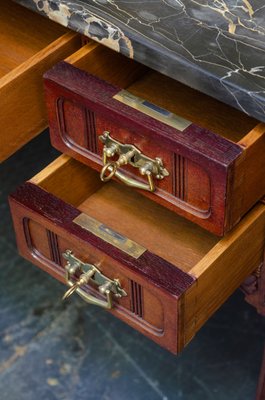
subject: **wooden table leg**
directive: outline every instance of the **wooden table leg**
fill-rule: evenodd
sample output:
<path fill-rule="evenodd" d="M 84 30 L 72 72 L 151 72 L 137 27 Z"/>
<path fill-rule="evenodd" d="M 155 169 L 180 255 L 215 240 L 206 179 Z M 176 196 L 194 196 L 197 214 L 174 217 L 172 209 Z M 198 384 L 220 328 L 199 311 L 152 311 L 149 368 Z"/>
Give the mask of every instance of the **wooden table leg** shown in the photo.
<path fill-rule="evenodd" d="M 262 363 L 260 373 L 257 390 L 256 400 L 265 400 L 265 347 L 264 349 L 263 359 Z"/>
<path fill-rule="evenodd" d="M 246 279 L 241 288 L 245 294 L 245 300 L 250 304 L 255 307 L 260 315 L 265 316 L 265 262 L 263 262 L 257 270 L 250 276 Z"/>
<path fill-rule="evenodd" d="M 264 258 L 263 262 L 253 275 L 249 276 L 245 281 L 241 288 L 245 294 L 245 300 L 250 304 L 255 307 L 260 315 L 265 316 L 265 252 L 264 254 Z M 256 398 L 256 400 L 265 400 L 265 346 L 264 348 L 263 360 L 262 362 L 258 384 Z"/>

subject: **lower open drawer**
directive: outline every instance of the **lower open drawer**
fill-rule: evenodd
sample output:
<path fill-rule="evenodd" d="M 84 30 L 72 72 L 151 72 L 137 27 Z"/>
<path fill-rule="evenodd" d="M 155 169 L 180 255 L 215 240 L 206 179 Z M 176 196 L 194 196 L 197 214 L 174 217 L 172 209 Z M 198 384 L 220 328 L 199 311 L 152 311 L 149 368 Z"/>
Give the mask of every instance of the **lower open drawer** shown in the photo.
<path fill-rule="evenodd" d="M 10 198 L 10 202 L 19 250 L 23 256 L 62 282 L 66 282 L 66 271 L 69 285 L 88 301 L 109 309 L 115 315 L 162 346 L 175 353 L 180 351 L 214 312 L 261 263 L 265 238 L 265 205 L 261 203 L 254 207 L 234 230 L 221 239 L 148 199 L 140 194 L 113 181 L 105 185 L 101 182 L 96 171 L 64 155 L 60 157 L 31 180 L 18 188 Z M 73 287 L 82 274 L 87 284 Z"/>

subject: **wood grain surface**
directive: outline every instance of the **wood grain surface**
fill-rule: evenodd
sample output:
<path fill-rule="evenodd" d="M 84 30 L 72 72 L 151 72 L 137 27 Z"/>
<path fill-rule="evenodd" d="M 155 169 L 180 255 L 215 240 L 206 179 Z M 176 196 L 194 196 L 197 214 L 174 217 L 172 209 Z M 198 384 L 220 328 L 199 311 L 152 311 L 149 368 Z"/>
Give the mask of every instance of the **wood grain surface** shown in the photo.
<path fill-rule="evenodd" d="M 1 105 L 0 120 L 1 129 L 0 138 L 0 163 L 35 136 L 44 130 L 47 126 L 47 120 L 43 96 L 43 89 L 42 76 L 45 71 L 80 47 L 81 43 L 79 35 L 69 32 L 64 28 L 12 2 L 6 2 L 2 0 L 0 4 L 0 29 L 1 33 L 0 48 L 0 101 Z"/>
<path fill-rule="evenodd" d="M 134 61 L 125 59 L 108 49 L 90 42 L 68 59 L 45 74 L 45 88 L 52 144 L 58 149 L 100 171 L 102 167 L 102 155 L 103 147 L 98 138 L 106 129 L 114 138 L 122 143 L 133 144 L 150 158 L 161 157 L 170 175 L 162 180 L 156 180 L 156 189 L 155 193 L 141 191 L 144 195 L 212 232 L 220 236 L 231 230 L 246 213 L 265 193 L 264 157 L 265 143 L 264 125 L 238 111 L 233 109 L 156 72 L 140 68 Z M 191 125 L 182 132 L 112 98 L 121 88 L 191 121 Z M 143 178 L 135 168 L 128 166 L 121 168 L 124 173 L 143 183 Z M 110 73 L 109 63 L 113 67 Z"/>
<path fill-rule="evenodd" d="M 69 248 L 83 260 L 94 263 L 112 276 L 120 278 L 130 295 L 118 302 L 112 313 L 174 353 L 179 352 L 192 338 L 200 328 L 253 271 L 260 265 L 263 255 L 265 240 L 265 205 L 260 203 L 230 232 L 222 240 L 130 189 L 124 191 L 122 186 L 114 182 L 105 185 L 100 182 L 96 171 L 65 155 L 59 158 L 37 175 L 29 182 L 23 185 L 10 197 L 10 201 L 19 249 L 22 255 L 57 279 L 64 281 L 64 264 L 61 253 Z M 72 221 L 82 212 L 96 219 L 101 223 L 145 247 L 146 251 L 136 259 Z"/>

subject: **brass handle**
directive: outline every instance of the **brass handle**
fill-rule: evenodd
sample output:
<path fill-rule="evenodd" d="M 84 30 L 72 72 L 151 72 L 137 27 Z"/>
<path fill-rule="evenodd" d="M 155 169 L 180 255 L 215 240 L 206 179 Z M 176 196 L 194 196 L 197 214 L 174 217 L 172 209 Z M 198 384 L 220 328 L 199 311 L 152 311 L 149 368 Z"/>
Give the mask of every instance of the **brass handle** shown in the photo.
<path fill-rule="evenodd" d="M 90 304 L 96 305 L 101 307 L 105 309 L 111 309 L 113 306 L 111 290 L 106 290 L 102 292 L 101 293 L 106 295 L 107 301 L 104 301 L 90 295 L 80 288 L 80 286 L 79 282 L 75 283 L 74 283 L 70 280 L 68 280 L 67 283 L 70 287 L 71 288 L 67 290 L 62 299 L 64 300 L 74 293 L 78 294 L 83 300 Z"/>
<path fill-rule="evenodd" d="M 152 159 L 142 154 L 135 146 L 128 144 L 122 144 L 111 137 L 109 132 L 105 132 L 98 138 L 104 143 L 103 154 L 103 167 L 100 174 L 100 179 L 105 183 L 115 176 L 126 185 L 151 192 L 156 190 L 153 177 L 154 176 L 158 179 L 162 179 L 170 174 L 168 172 L 163 166 L 163 162 L 160 158 Z M 129 164 L 139 169 L 141 175 L 147 176 L 148 183 L 145 184 L 127 176 L 118 170 L 120 166 Z M 119 155 L 118 161 L 108 161 L 108 157 L 112 157 L 115 155 Z"/>
<path fill-rule="evenodd" d="M 110 181 L 112 177 L 115 176 L 122 182 L 126 184 L 128 186 L 148 191 L 153 192 L 155 191 L 155 187 L 152 174 L 149 170 L 144 174 L 146 175 L 148 180 L 148 184 L 145 184 L 137 181 L 123 174 L 122 172 L 118 171 L 118 167 L 120 166 L 117 161 L 115 162 L 111 161 L 104 165 L 101 171 L 100 175 L 100 179 L 104 182 Z M 108 176 L 107 172 L 109 172 Z"/>
<path fill-rule="evenodd" d="M 116 174 L 117 170 L 117 166 L 118 167 L 116 162 L 107 162 L 103 167 L 100 174 L 100 179 L 104 182 L 106 182 L 112 179 L 112 177 Z M 108 176 L 107 173 L 107 172 L 109 172 Z"/>
<path fill-rule="evenodd" d="M 77 282 L 73 283 L 69 277 L 69 273 L 66 274 L 66 282 L 70 287 L 65 293 L 62 298 L 64 300 L 69 297 L 76 292 L 78 293 L 78 288 L 79 290 L 80 286 L 87 284 L 92 276 L 94 275 L 95 271 L 96 270 L 92 269 L 86 273 L 82 274 Z"/>
<path fill-rule="evenodd" d="M 68 250 L 62 255 L 67 261 L 65 269 L 65 276 L 67 285 L 71 287 L 65 292 L 65 293 L 62 299 L 66 299 L 75 293 L 79 295 L 83 300 L 90 304 L 96 305 L 101 307 L 105 309 L 111 309 L 113 306 L 113 301 L 112 296 L 119 298 L 127 295 L 127 293 L 122 289 L 118 280 L 112 280 L 108 278 L 101 273 L 97 267 L 92 264 L 85 263 L 76 258 L 70 250 Z M 82 286 L 89 283 L 90 281 L 97 285 L 100 293 L 106 296 L 106 301 L 97 298 L 91 295 L 84 291 L 81 287 Z M 78 280 L 75 283 L 72 279 L 72 277 L 77 271 L 81 271 L 81 274 Z"/>

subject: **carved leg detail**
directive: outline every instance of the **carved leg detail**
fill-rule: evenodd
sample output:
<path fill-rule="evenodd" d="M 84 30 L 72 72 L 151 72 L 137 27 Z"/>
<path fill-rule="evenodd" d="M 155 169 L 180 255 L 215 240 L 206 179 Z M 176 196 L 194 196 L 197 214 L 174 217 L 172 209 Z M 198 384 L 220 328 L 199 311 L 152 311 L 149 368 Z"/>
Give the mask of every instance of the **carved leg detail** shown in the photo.
<path fill-rule="evenodd" d="M 263 262 L 257 270 L 245 280 L 241 287 L 242 290 L 245 294 L 245 300 L 250 304 L 255 307 L 260 315 L 265 316 L 265 263 Z"/>
<path fill-rule="evenodd" d="M 265 349 L 264 347 L 264 351 L 262 364 L 260 372 L 259 380 L 258 383 L 256 400 L 264 400 L 265 398 Z"/>
<path fill-rule="evenodd" d="M 263 262 L 257 270 L 250 276 L 246 279 L 241 288 L 245 294 L 245 300 L 250 304 L 255 307 L 260 315 L 265 316 L 265 252 Z M 265 400 L 265 346 L 264 348 L 263 360 L 262 362 L 258 384 L 256 398 L 256 400 Z"/>

